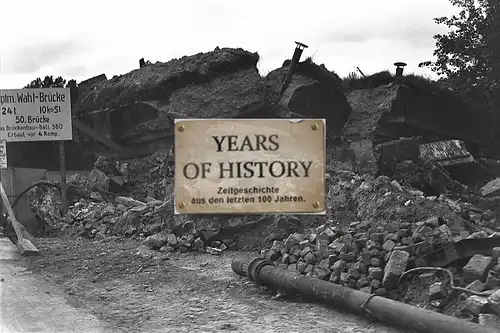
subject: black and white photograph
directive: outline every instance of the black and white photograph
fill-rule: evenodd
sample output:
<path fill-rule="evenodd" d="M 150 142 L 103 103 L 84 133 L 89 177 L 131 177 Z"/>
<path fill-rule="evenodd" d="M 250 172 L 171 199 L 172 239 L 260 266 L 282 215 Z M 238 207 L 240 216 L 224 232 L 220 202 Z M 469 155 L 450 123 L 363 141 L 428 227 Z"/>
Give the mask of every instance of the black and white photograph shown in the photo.
<path fill-rule="evenodd" d="M 301 1 L 159 0 L 125 1 L 1 0 L 0 9 L 0 333 L 164 333 L 500 333 L 500 0 L 399 0 Z"/>

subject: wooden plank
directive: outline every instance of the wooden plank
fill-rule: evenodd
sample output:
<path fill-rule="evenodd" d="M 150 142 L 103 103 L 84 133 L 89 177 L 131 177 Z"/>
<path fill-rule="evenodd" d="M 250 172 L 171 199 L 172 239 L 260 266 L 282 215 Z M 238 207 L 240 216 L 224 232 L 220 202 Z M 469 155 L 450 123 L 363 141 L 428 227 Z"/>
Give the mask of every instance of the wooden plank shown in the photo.
<path fill-rule="evenodd" d="M 16 245 L 21 254 L 29 255 L 38 253 L 38 249 L 27 239 L 25 239 L 22 233 L 20 224 L 17 220 L 14 213 L 7 196 L 2 183 L 0 181 L 0 192 L 1 198 L 7 211 L 12 225 L 15 231 L 18 241 Z"/>

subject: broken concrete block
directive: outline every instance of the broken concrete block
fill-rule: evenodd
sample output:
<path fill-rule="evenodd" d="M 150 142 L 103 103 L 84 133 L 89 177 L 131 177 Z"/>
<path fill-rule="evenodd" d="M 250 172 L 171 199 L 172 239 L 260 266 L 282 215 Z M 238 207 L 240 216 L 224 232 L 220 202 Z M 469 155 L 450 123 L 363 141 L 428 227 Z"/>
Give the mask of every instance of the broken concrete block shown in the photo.
<path fill-rule="evenodd" d="M 494 314 L 490 314 L 481 313 L 478 317 L 478 321 L 480 325 L 482 325 L 493 328 L 497 329 L 500 328 L 500 317 Z"/>
<path fill-rule="evenodd" d="M 500 274 L 497 273 L 493 271 L 489 271 L 487 276 L 486 281 L 485 287 L 490 290 L 500 287 Z"/>
<path fill-rule="evenodd" d="M 346 261 L 347 262 L 352 262 L 356 260 L 357 258 L 355 253 L 351 252 L 347 253 L 344 253 L 340 255 L 340 257 L 341 259 Z"/>
<path fill-rule="evenodd" d="M 304 257 L 304 261 L 309 264 L 315 264 L 316 262 L 316 257 L 312 252 L 308 252 Z"/>
<path fill-rule="evenodd" d="M 431 300 L 440 299 L 446 297 L 447 293 L 445 286 L 442 282 L 436 282 L 432 284 L 431 284 L 429 288 L 429 296 Z"/>
<path fill-rule="evenodd" d="M 307 246 L 308 247 L 303 248 L 300 253 L 301 258 L 302 257 L 305 257 L 307 254 L 311 252 L 311 248 Z"/>
<path fill-rule="evenodd" d="M 317 266 L 316 266 L 313 273 L 315 273 L 318 277 L 320 280 L 324 280 L 327 281 L 330 279 L 331 271 L 328 269 L 323 267 Z"/>
<path fill-rule="evenodd" d="M 307 247 L 312 247 L 312 244 L 308 241 L 310 240 L 302 240 L 304 241 L 300 241 L 298 244 L 301 249 L 303 249 Z"/>
<path fill-rule="evenodd" d="M 383 244 L 382 249 L 388 252 L 391 252 L 396 245 L 395 242 L 389 239 Z"/>
<path fill-rule="evenodd" d="M 382 264 L 381 260 L 377 258 L 374 257 L 370 259 L 370 265 L 376 267 L 380 267 Z"/>
<path fill-rule="evenodd" d="M 289 252 L 292 255 L 298 257 L 300 257 L 301 250 L 299 246 L 297 245 L 296 245 L 292 247 Z M 284 243 L 286 244 L 286 242 Z M 286 245 L 284 246 L 286 247 Z"/>
<path fill-rule="evenodd" d="M 280 255 L 280 253 L 271 249 L 265 252 L 264 257 L 266 260 L 273 261 L 274 261 L 278 259 Z M 212 247 L 207 247 L 207 252 L 211 253 L 212 254 L 219 254 L 223 251 L 221 249 Z M 217 253 L 212 253 L 210 249 L 215 249 Z"/>
<path fill-rule="evenodd" d="M 324 233 L 328 236 L 330 241 L 332 241 L 336 238 L 337 234 L 330 228 L 328 227 L 322 232 Z"/>
<path fill-rule="evenodd" d="M 480 254 L 475 254 L 469 261 L 463 270 L 464 279 L 469 282 L 478 279 L 482 281 L 484 280 L 486 276 L 487 270 L 491 262 L 491 257 L 484 256 Z"/>
<path fill-rule="evenodd" d="M 316 249 L 318 256 L 322 259 L 326 258 L 328 256 L 329 244 L 329 237 L 326 233 L 322 233 L 316 237 Z"/>
<path fill-rule="evenodd" d="M 499 289 L 487 298 L 487 302 L 489 305 L 489 306 L 493 312 L 497 314 L 497 316 L 500 316 L 500 289 Z"/>
<path fill-rule="evenodd" d="M 89 174 L 88 178 L 90 183 L 95 187 L 99 189 L 108 190 L 109 190 L 110 180 L 110 179 L 105 173 L 100 170 L 96 169 L 93 169 L 91 173 Z"/>
<path fill-rule="evenodd" d="M 378 280 L 372 279 L 374 280 L 371 280 L 370 284 L 371 288 L 373 288 L 375 290 L 379 288 L 380 288 L 381 282 L 382 281 Z"/>
<path fill-rule="evenodd" d="M 312 243 L 316 242 L 317 234 L 314 234 L 314 233 L 310 235 L 308 240 L 310 240 L 308 241 Z"/>
<path fill-rule="evenodd" d="M 287 249 L 291 249 L 301 241 L 304 240 L 299 237 L 299 234 L 295 233 L 292 234 L 291 233 L 284 243 L 284 245 Z"/>
<path fill-rule="evenodd" d="M 159 233 L 149 236 L 145 239 L 145 244 L 152 249 L 158 250 L 159 249 L 164 245 L 167 243 L 167 235 L 166 235 L 162 233 Z"/>
<path fill-rule="evenodd" d="M 174 252 L 176 251 L 175 248 L 169 245 L 165 245 L 163 246 L 158 250 L 161 252 Z"/>
<path fill-rule="evenodd" d="M 397 287 L 397 282 L 399 278 L 405 271 L 410 257 L 408 252 L 404 251 L 397 250 L 392 252 L 390 257 L 385 268 L 384 276 L 382 281 L 384 288 L 388 290 L 393 289 Z"/>
<path fill-rule="evenodd" d="M 373 280 L 377 280 L 382 281 L 382 280 L 384 276 L 384 271 L 379 267 L 369 267 L 368 272 L 369 278 L 370 276 Z"/>
<path fill-rule="evenodd" d="M 331 267 L 332 273 L 337 276 L 340 276 L 340 273 L 344 271 L 346 269 L 347 265 L 347 263 L 343 260 L 337 260 Z"/>
<path fill-rule="evenodd" d="M 497 178 L 493 180 L 484 185 L 481 189 L 481 195 L 484 197 L 492 197 L 499 196 L 500 194 L 500 178 Z"/>
<path fill-rule="evenodd" d="M 287 265 L 290 264 L 290 255 L 287 253 L 286 253 L 282 255 L 281 261 L 282 263 Z"/>
<path fill-rule="evenodd" d="M 476 292 L 482 292 L 485 288 L 485 283 L 484 283 L 479 280 L 476 280 L 468 284 L 465 288 Z"/>
<path fill-rule="evenodd" d="M 453 234 L 449 227 L 447 225 L 443 224 L 438 229 L 443 236 L 447 239 L 451 239 L 453 236 Z"/>
<path fill-rule="evenodd" d="M 302 261 L 301 261 L 297 263 L 297 269 L 301 274 L 305 274 L 305 270 L 308 266 L 308 264 Z"/>
<path fill-rule="evenodd" d="M 275 251 L 276 252 L 280 252 L 281 254 L 281 251 L 284 247 L 284 243 L 280 241 L 276 240 L 274 240 L 271 249 Z"/>
<path fill-rule="evenodd" d="M 368 286 L 370 286 L 370 281 L 366 278 L 363 277 L 359 279 L 356 284 L 356 287 L 358 290 Z M 374 279 L 373 281 L 375 281 Z"/>
<path fill-rule="evenodd" d="M 329 244 L 329 248 L 334 251 L 340 253 L 345 252 L 347 247 L 347 245 L 339 239 L 335 239 L 334 241 Z"/>
<path fill-rule="evenodd" d="M 464 303 L 466 309 L 473 313 L 477 315 L 485 311 L 488 307 L 488 298 L 475 295 L 474 295 L 467 298 Z"/>
<path fill-rule="evenodd" d="M 175 234 L 167 234 L 167 241 L 168 245 L 173 246 L 175 246 L 177 243 L 177 238 Z"/>
<path fill-rule="evenodd" d="M 369 140 L 359 140 L 361 141 L 352 142 L 350 145 L 350 150 L 352 151 L 355 158 L 356 167 L 360 174 L 366 174 L 375 175 L 378 171 L 378 164 L 373 152 L 373 143 Z"/>

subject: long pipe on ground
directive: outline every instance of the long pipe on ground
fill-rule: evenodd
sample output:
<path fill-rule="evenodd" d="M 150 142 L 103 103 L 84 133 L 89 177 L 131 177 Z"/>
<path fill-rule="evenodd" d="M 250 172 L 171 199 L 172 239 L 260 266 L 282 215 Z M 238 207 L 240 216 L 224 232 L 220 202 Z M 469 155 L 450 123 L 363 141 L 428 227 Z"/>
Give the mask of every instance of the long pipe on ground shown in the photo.
<path fill-rule="evenodd" d="M 231 266 L 233 271 L 239 275 L 247 277 L 258 284 L 306 296 L 312 296 L 328 304 L 355 314 L 373 317 L 386 324 L 393 325 L 412 332 L 431 333 L 500 333 L 500 330 L 416 307 L 399 302 L 383 297 L 372 295 L 325 281 L 308 277 L 281 269 L 277 269 L 272 262 L 259 258 L 254 259 L 250 262 L 239 258 L 233 260 Z"/>

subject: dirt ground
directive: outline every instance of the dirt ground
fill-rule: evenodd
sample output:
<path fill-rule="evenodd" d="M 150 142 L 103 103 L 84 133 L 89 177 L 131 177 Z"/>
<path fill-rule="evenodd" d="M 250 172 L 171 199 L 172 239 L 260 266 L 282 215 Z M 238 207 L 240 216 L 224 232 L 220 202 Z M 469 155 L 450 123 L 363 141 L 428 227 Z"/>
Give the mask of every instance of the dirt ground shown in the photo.
<path fill-rule="evenodd" d="M 119 239 L 91 240 L 79 238 L 36 238 L 36 245 L 40 251 L 40 255 L 26 258 L 29 269 L 61 287 L 66 292 L 69 304 L 86 309 L 103 321 L 110 332 L 222 332 L 226 331 L 251 332 L 345 332 L 359 333 L 378 332 L 396 333 L 401 331 L 318 304 L 310 303 L 290 296 L 276 299 L 274 293 L 267 288 L 258 286 L 235 274 L 230 267 L 231 259 L 235 257 L 253 258 L 256 254 L 248 252 L 227 252 L 222 257 L 198 253 L 176 253 L 166 254 L 152 251 L 135 241 Z"/>

